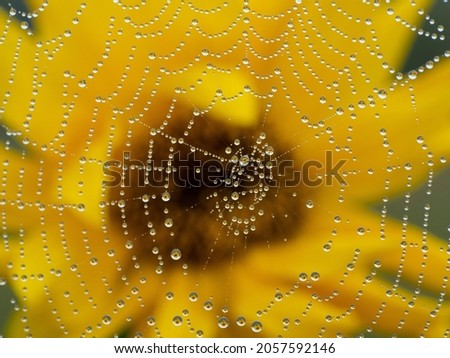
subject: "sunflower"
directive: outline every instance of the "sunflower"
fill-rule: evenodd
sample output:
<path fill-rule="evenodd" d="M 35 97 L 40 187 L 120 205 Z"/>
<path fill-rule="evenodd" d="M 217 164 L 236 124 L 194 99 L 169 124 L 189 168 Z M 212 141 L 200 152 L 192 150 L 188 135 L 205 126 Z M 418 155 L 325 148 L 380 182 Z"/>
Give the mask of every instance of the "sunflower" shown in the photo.
<path fill-rule="evenodd" d="M 402 74 L 401 66 L 416 34 L 439 40 L 444 29 L 427 16 L 431 1 L 420 0 L 408 2 L 346 1 L 208 1 L 100 1 L 68 2 L 28 0 L 28 13 L 12 8 L 1 13 L 0 114 L 6 136 L 1 149 L 2 162 L 0 275 L 14 293 L 14 306 L 4 333 L 8 336 L 59 337 L 155 336 L 160 337 L 225 337 L 448 336 L 450 330 L 448 301 L 449 245 L 426 230 L 430 207 L 425 206 L 423 227 L 415 227 L 406 217 L 413 187 L 427 180 L 430 189 L 435 173 L 445 165 L 450 134 L 447 78 L 450 74 L 449 53 L 434 58 L 416 70 Z M 402 222 L 390 218 L 389 201 L 402 193 L 406 209 Z M 426 32 L 419 27 L 424 20 L 435 26 L 436 32 Z"/>

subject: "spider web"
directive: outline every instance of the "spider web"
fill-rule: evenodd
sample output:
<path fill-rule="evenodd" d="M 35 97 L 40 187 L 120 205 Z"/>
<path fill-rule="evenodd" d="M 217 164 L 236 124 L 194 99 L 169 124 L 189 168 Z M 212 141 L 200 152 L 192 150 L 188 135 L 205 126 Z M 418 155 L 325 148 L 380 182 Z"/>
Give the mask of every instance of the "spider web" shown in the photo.
<path fill-rule="evenodd" d="M 380 22 L 429 44 L 445 44 L 446 29 L 419 2 L 359 1 L 350 7 L 345 1 L 283 1 L 271 8 L 245 0 L 239 8 L 224 1 L 178 1 L 113 1 L 112 14 L 99 14 L 98 35 L 82 33 L 79 24 L 93 19 L 93 2 L 70 4 L 53 29 L 42 31 L 39 20 L 54 10 L 52 1 L 45 1 L 33 9 L 14 3 L 4 7 L 6 16 L 0 46 L 8 46 L 5 83 L 0 86 L 0 118 L 3 124 L 2 220 L 3 250 L 10 252 L 1 289 L 12 287 L 7 314 L 21 325 L 24 335 L 39 335 L 32 324 L 34 299 L 46 301 L 43 313 L 50 320 L 51 334 L 83 336 L 167 336 L 186 331 L 190 336 L 217 335 L 293 336 L 306 320 L 316 321 L 317 309 L 323 320 L 308 332 L 309 336 L 408 335 L 402 330 L 421 298 L 431 296 L 436 303 L 417 335 L 426 335 L 433 320 L 443 312 L 447 278 L 437 277 L 441 290 L 431 291 L 425 271 L 429 251 L 444 252 L 448 245 L 443 239 L 437 248 L 428 242 L 429 229 L 444 236 L 448 221 L 429 228 L 436 196 L 436 171 L 447 163 L 444 155 L 435 154 L 422 108 L 426 101 L 415 88 L 420 78 L 434 72 L 450 53 L 444 48 L 417 63 L 394 57 L 391 42 L 399 37 L 381 30 Z M 299 240 L 309 240 L 332 260 L 343 264 L 331 274 L 326 267 L 302 264 L 302 256 L 285 263 L 286 276 L 281 280 L 275 267 L 263 274 L 274 274 L 274 283 L 249 307 L 235 291 L 244 269 L 258 270 L 247 257 L 278 255 Z M 390 310 L 383 300 L 367 324 L 344 333 L 342 326 L 374 283 L 382 283 L 387 299 L 394 296 L 408 304 L 392 331 L 379 324 Z M 381 250 L 389 239 L 402 251 L 395 266 L 385 269 L 383 254 L 364 267 L 365 250 L 354 240 L 376 234 Z M 424 252 L 414 280 L 402 278 L 405 263 L 417 246 Z M 378 207 L 379 226 L 366 228 L 360 205 Z M 401 114 L 399 103 L 409 115 L 403 126 L 415 129 L 403 134 L 390 121 Z M 319 183 L 291 182 L 313 160 L 312 179 Z M 315 237 L 302 237 L 304 229 L 319 216 L 324 220 Z M 30 77 L 23 92 L 12 87 L 26 66 Z M 382 169 L 374 169 L 371 155 L 361 149 L 367 141 L 367 150 L 382 154 Z M 392 237 L 388 218 L 396 216 L 404 234 Z M 346 161 L 341 172 L 331 175 L 325 161 Z M 358 287 L 350 288 L 354 271 L 364 272 Z M 73 62 L 58 62 L 59 56 L 66 51 L 73 54 Z M 419 183 L 426 183 L 422 200 L 413 191 Z M 367 181 L 371 189 L 360 189 L 355 197 L 351 189 Z M 336 305 L 342 290 L 354 298 Z M 345 262 L 337 258 L 349 239 Z M 360 213 L 353 218 L 344 208 L 348 205 Z M 278 265 L 284 257 L 277 257 L 266 266 Z M 256 278 L 254 292 L 259 297 L 260 280 Z M 17 37 L 11 28 L 19 24 L 21 31 Z M 397 43 L 397 48 L 407 50 L 410 44 Z M 25 65 L 24 56 L 31 56 L 32 65 Z M 287 160 L 289 171 L 279 170 Z M 24 53 L 29 40 L 32 52 Z M 283 311 L 284 304 L 296 310 Z M 439 7 L 449 10 L 445 0 Z M 440 335 L 449 335 L 449 326 Z"/>

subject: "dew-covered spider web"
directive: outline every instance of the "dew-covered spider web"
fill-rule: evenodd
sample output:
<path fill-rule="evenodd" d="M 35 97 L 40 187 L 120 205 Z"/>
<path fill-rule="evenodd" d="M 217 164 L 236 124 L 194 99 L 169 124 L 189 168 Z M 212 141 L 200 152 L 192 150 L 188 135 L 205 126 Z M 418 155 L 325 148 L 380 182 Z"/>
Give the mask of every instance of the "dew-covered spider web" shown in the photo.
<path fill-rule="evenodd" d="M 445 15 L 450 13 L 448 1 L 346 1 L 292 0 L 274 1 L 124 0 L 80 1 L 33 0 L 0 4 L 0 118 L 1 128 L 0 223 L 2 238 L 0 245 L 0 335 L 16 337 L 401 337 L 447 337 L 450 333 L 450 307 L 447 296 L 450 265 L 448 201 L 448 176 L 438 176 L 446 168 L 450 139 L 449 88 L 450 68 Z"/>

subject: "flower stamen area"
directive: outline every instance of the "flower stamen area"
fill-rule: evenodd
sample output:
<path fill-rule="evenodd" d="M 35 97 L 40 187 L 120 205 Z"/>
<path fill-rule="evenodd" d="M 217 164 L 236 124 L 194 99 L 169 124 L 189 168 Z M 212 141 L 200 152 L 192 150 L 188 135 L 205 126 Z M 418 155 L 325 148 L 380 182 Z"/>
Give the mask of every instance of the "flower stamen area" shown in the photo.
<path fill-rule="evenodd" d="M 157 128 L 147 127 L 131 142 L 115 150 L 116 161 L 108 168 L 110 176 L 114 171 L 116 182 L 108 184 L 109 218 L 118 235 L 128 249 L 134 249 L 137 255 L 153 255 L 167 267 L 176 262 L 191 266 L 215 265 L 225 260 L 229 261 L 258 245 L 270 246 L 288 241 L 300 227 L 303 213 L 299 202 L 302 196 L 302 186 L 294 181 L 296 162 L 284 143 L 272 145 L 261 128 L 245 128 L 220 121 L 209 115 L 192 115 L 188 121 L 182 118 L 172 118 Z"/>

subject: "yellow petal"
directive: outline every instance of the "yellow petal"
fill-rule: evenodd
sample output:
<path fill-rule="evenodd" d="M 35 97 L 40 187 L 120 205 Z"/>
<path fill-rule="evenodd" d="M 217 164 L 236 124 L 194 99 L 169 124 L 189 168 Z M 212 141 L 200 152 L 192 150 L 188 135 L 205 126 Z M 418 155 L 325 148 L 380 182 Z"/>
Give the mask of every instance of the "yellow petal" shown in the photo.
<path fill-rule="evenodd" d="M 69 212 L 50 215 L 42 221 L 42 225 L 25 232 L 27 240 L 19 239 L 10 241 L 9 253 L 13 266 L 7 269 L 7 282 L 13 289 L 20 303 L 20 310 L 12 320 L 7 334 L 14 336 L 31 335 L 35 337 L 58 336 L 78 337 L 83 336 L 110 336 L 121 333 L 129 325 L 128 316 L 137 317 L 134 313 L 141 310 L 143 303 L 140 291 L 151 290 L 151 285 L 146 284 L 145 278 L 146 274 L 129 267 L 125 251 L 120 242 L 110 241 L 108 237 L 98 230 L 80 226 L 79 222 Z M 145 297 L 145 304 L 151 305 L 152 295 Z M 48 321 L 45 325 L 41 325 L 44 316 Z"/>
<path fill-rule="evenodd" d="M 349 134 L 352 138 L 351 147 L 354 160 L 349 160 L 345 166 L 348 171 L 356 170 L 357 174 L 349 180 L 348 195 L 360 198 L 368 199 L 395 194 L 404 189 L 407 183 L 414 185 L 422 181 L 431 173 L 435 172 L 444 167 L 445 161 L 441 158 L 446 158 L 450 152 L 450 123 L 448 119 L 448 107 L 446 99 L 449 93 L 448 86 L 439 79 L 450 75 L 450 61 L 447 60 L 435 67 L 433 71 L 428 71 L 409 83 L 389 93 L 385 102 L 387 109 L 378 108 L 380 115 L 379 120 L 371 117 L 367 120 L 361 117 L 354 122 L 353 128 L 355 135 Z M 384 189 L 388 179 L 388 190 Z M 366 135 L 361 135 L 361 131 L 365 131 Z M 373 138 L 370 142 L 365 138 Z"/>
<path fill-rule="evenodd" d="M 335 322 L 335 309 L 328 307 L 329 302 L 341 308 L 341 314 L 350 309 L 348 316 L 335 329 L 356 327 L 383 335 L 384 333 L 412 336 L 423 334 L 433 336 L 442 336 L 448 317 L 438 312 L 432 319 L 430 313 L 438 307 L 445 312 L 447 305 L 437 299 L 448 292 L 446 286 L 450 269 L 445 243 L 429 235 L 424 240 L 422 233 L 410 225 L 406 230 L 399 224 L 386 220 L 382 223 L 379 217 L 375 217 L 367 213 L 360 213 L 356 208 L 353 212 L 347 207 L 340 210 L 336 208 L 327 214 L 327 210 L 319 211 L 312 215 L 304 231 L 294 240 L 283 246 L 274 247 L 270 250 L 261 249 L 251 254 L 245 263 L 245 272 L 249 277 L 256 276 L 273 290 L 278 287 L 284 292 L 291 287 L 299 286 L 288 301 L 296 303 L 296 297 L 309 296 L 309 300 L 313 302 L 311 310 L 318 309 L 323 318 L 330 314 Z M 294 310 L 291 303 L 286 303 L 285 308 L 281 302 L 279 309 L 286 315 Z M 267 292 L 258 305 L 263 309 L 268 297 Z M 255 290 L 250 301 L 260 300 L 258 290 Z M 303 298 L 299 305 L 302 308 L 307 300 Z M 322 307 L 323 302 L 328 302 L 323 310 L 314 306 Z M 414 294 L 415 287 L 424 292 Z M 385 311 L 376 319 L 378 310 Z M 421 245 L 426 245 L 425 253 L 421 249 Z M 237 285 L 236 292 L 243 288 Z M 299 275 L 305 276 L 305 280 L 300 279 Z M 338 334 L 328 330 L 328 334 Z M 426 331 L 427 320 L 430 326 Z M 355 331 L 351 335 L 360 334 Z M 387 293 L 390 289 L 394 294 Z M 340 216 L 338 220 L 333 216 Z M 408 307 L 410 301 L 412 306 Z"/>
<path fill-rule="evenodd" d="M 137 326 L 137 330 L 146 336 L 169 337 L 217 337 L 222 331 L 219 327 L 219 317 L 228 315 L 220 310 L 227 305 L 223 294 L 225 290 L 217 286 L 217 278 L 220 272 L 213 268 L 210 272 L 203 273 L 199 270 L 190 270 L 186 274 L 177 269 L 164 275 L 158 288 L 153 294 L 157 303 L 151 309 L 146 311 L 149 316 L 154 318 L 155 322 L 149 326 L 148 317 L 141 317 L 141 323 Z"/>
<path fill-rule="evenodd" d="M 312 289 L 305 289 L 304 285 L 299 285 L 296 277 L 275 280 L 262 274 L 247 271 L 248 267 L 243 266 L 234 271 L 233 282 L 233 288 L 230 301 L 233 306 L 233 317 L 245 317 L 247 322 L 244 328 L 235 326 L 231 334 L 240 336 L 259 337 L 322 337 L 353 336 L 364 326 L 364 321 L 358 317 L 348 313 L 349 307 L 332 299 L 324 300 L 320 302 L 312 296 L 317 292 Z M 268 267 L 272 267 L 272 262 L 267 262 Z M 262 327 L 260 332 L 258 326 L 259 322 Z"/>
<path fill-rule="evenodd" d="M 49 180 L 48 173 L 42 172 L 42 163 L 38 158 L 33 158 L 33 154 L 22 148 L 16 148 L 7 144 L 3 144 L 0 148 L 0 155 L 2 159 L 1 168 L 1 177 L 0 206 L 2 217 L 2 226 L 7 229 L 8 234 L 14 236 L 19 234 L 19 229 L 28 228 L 36 223 L 41 215 L 47 204 L 46 199 L 46 189 L 42 183 L 45 180 Z"/>
<path fill-rule="evenodd" d="M 192 108 L 192 111 L 197 110 L 210 114 L 213 118 L 221 120 L 237 126 L 244 126 L 251 127 L 259 124 L 261 120 L 258 100 L 252 95 L 245 92 L 246 87 L 255 88 L 254 80 L 244 72 L 224 73 L 214 69 L 208 70 L 204 67 L 195 67 L 186 72 L 186 74 L 173 74 L 162 80 L 162 94 L 168 98 L 175 97 L 175 93 L 181 89 L 182 94 L 176 97 L 180 97 L 181 102 Z"/>
<path fill-rule="evenodd" d="M 299 145 L 294 151 L 299 161 L 318 160 L 326 168 L 326 152 L 333 154 L 331 167 L 343 160 L 345 163 L 340 170 L 341 175 L 345 174 L 345 196 L 366 201 L 374 200 L 383 196 L 394 196 L 409 185 L 413 185 L 422 181 L 429 175 L 444 167 L 449 152 L 450 124 L 448 120 L 448 86 L 439 78 L 448 76 L 450 72 L 450 62 L 446 59 L 432 70 L 419 75 L 416 80 L 400 81 L 391 92 L 386 88 L 387 98 L 380 98 L 376 92 L 371 91 L 372 100 L 364 100 L 364 108 L 358 108 L 357 101 L 351 103 L 355 109 L 350 111 L 345 108 L 349 105 L 342 102 L 343 114 L 339 115 L 322 107 L 322 111 L 329 112 L 329 117 L 320 117 L 310 117 L 308 122 L 302 123 L 299 119 L 300 113 L 296 115 L 286 102 L 280 100 L 273 107 L 271 117 L 279 136 L 284 136 Z M 276 118 L 284 117 L 284 122 L 276 122 Z M 357 117 L 352 117 L 353 112 Z"/>

